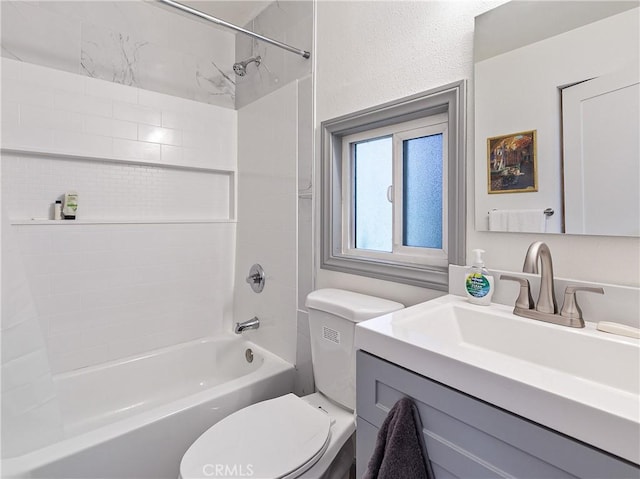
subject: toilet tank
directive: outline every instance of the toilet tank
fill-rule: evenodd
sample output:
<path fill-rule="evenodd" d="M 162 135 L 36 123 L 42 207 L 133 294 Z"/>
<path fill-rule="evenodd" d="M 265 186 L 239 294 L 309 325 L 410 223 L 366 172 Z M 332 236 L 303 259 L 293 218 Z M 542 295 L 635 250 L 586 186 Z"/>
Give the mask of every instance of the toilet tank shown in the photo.
<path fill-rule="evenodd" d="M 354 344 L 355 326 L 358 322 L 386 314 L 404 308 L 400 303 L 349 291 L 336 289 L 321 289 L 312 292 L 307 297 L 306 303 L 309 313 L 309 319 L 312 359 L 316 389 L 334 401 L 351 410 L 355 410 L 355 357 Z"/>

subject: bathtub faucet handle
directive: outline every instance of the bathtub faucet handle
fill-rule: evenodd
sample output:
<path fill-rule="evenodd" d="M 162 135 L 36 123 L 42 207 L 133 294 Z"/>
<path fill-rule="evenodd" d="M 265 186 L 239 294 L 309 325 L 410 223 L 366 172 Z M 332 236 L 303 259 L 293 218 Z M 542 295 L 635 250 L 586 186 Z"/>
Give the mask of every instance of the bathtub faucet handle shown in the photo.
<path fill-rule="evenodd" d="M 239 334 L 246 330 L 255 329 L 259 329 L 260 323 L 257 316 L 249 320 L 245 321 L 241 323 L 240 322 L 236 322 L 234 330 L 235 334 Z"/>
<path fill-rule="evenodd" d="M 260 264 L 255 264 L 250 268 L 249 275 L 246 279 L 246 281 L 251 287 L 254 292 L 259 293 L 263 290 L 265 283 L 265 274 L 263 269 Z"/>

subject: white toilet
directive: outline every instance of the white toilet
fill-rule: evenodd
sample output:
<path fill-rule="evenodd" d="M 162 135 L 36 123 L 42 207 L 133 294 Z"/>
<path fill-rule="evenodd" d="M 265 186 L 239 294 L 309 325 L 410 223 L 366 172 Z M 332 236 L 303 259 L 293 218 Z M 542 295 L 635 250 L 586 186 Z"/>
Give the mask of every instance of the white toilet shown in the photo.
<path fill-rule="evenodd" d="M 250 477 L 263 479 L 288 478 L 320 479 L 326 477 L 344 477 L 348 472 L 354 457 L 353 443 L 350 439 L 355 429 L 355 368 L 354 337 L 355 323 L 404 308 L 403 304 L 352 292 L 334 289 L 323 289 L 312 292 L 307 298 L 315 385 L 319 392 L 301 398 L 291 394 L 254 404 L 232 414 L 210 428 L 195 441 L 183 456 L 180 467 L 180 478 L 185 479 L 212 477 Z"/>

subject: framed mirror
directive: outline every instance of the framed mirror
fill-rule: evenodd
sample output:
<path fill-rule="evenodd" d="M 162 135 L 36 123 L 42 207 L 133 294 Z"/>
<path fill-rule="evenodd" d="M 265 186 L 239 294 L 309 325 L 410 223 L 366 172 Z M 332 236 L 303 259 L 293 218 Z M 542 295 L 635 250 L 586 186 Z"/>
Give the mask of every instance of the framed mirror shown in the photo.
<path fill-rule="evenodd" d="M 640 1 L 512 1 L 476 17 L 474 43 L 475 131 L 475 226 L 478 231 L 536 232 L 620 236 L 640 236 L 640 74 Z"/>

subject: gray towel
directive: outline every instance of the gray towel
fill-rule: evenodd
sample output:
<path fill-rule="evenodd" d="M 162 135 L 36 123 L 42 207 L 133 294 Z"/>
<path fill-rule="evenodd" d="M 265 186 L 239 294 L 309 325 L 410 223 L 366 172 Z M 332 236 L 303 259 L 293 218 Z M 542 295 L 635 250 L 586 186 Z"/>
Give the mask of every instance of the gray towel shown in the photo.
<path fill-rule="evenodd" d="M 376 444 L 363 479 L 435 479 L 422 438 L 422 428 L 420 418 L 415 404 L 408 398 L 403 398 L 398 401 L 389 412 L 379 431 Z"/>

